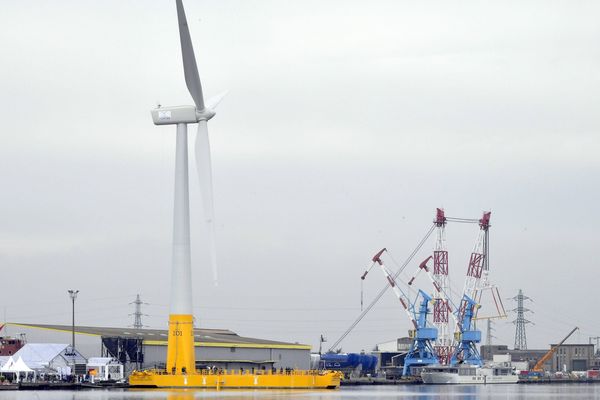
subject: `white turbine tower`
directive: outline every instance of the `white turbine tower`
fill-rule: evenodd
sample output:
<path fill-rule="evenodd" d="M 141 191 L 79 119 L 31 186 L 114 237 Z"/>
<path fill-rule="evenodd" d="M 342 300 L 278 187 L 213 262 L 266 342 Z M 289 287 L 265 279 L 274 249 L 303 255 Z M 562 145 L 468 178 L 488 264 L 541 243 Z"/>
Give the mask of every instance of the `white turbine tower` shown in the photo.
<path fill-rule="evenodd" d="M 209 248 L 215 286 L 217 281 L 211 163 L 207 121 L 215 115 L 214 108 L 223 96 L 219 96 L 210 106 L 205 105 L 189 30 L 181 0 L 176 0 L 177 12 L 185 80 L 187 87 L 196 106 L 159 107 L 151 111 L 154 125 L 176 125 L 176 149 L 172 265 L 171 288 L 167 366 L 169 372 L 185 374 L 195 372 L 191 270 L 190 231 L 187 124 L 198 123 L 195 150 L 195 155 L 206 224 L 209 240 Z"/>
<path fill-rule="evenodd" d="M 215 114 L 214 110 L 226 93 L 212 98 L 205 104 L 193 48 L 184 9 L 181 0 L 176 1 L 182 56 L 186 85 L 196 106 L 179 106 L 167 107 L 159 106 L 151 112 L 155 125 L 177 125 L 175 189 L 174 224 L 173 274 L 175 278 L 175 270 L 184 265 L 190 265 L 189 202 L 187 147 L 187 124 L 198 123 L 195 147 L 195 157 L 204 211 L 204 217 L 207 228 L 211 263 L 214 283 L 218 282 L 217 271 L 213 200 L 212 189 L 212 173 L 210 147 L 207 127 L 207 123 Z"/>

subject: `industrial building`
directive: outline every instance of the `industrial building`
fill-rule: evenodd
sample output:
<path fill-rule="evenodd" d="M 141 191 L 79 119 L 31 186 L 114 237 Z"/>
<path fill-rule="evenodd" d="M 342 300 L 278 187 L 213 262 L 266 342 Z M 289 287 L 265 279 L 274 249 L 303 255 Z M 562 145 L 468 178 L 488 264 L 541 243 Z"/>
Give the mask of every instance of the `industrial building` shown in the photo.
<path fill-rule="evenodd" d="M 528 362 L 528 367 L 523 369 L 528 369 L 534 366 L 538 360 L 540 360 L 549 350 L 538 349 L 518 350 L 509 349 L 507 345 L 481 345 L 480 352 L 483 360 L 488 361 L 492 361 L 494 356 L 499 355 L 510 355 L 512 362 L 518 363 L 519 362 Z M 552 370 L 552 362 L 550 360 L 544 364 L 544 369 L 548 371 Z"/>
<path fill-rule="evenodd" d="M 195 338 L 196 364 L 198 368 L 209 366 L 230 369 L 254 369 L 287 368 L 308 369 L 310 365 L 310 345 L 243 337 L 229 330 L 219 329 L 194 329 Z M 75 326 L 75 333 L 79 340 L 85 337 L 94 339 L 92 354 L 87 356 L 99 356 L 114 357 L 125 365 L 126 371 L 156 367 L 164 368 L 166 357 L 168 332 L 166 330 Z M 12 323 L 10 326 L 28 330 L 43 330 L 62 334 L 70 338 L 72 327 L 67 325 L 23 324 Z"/>
<path fill-rule="evenodd" d="M 553 356 L 544 364 L 543 369 L 547 371 L 563 371 L 567 372 L 578 371 L 586 371 L 586 370 L 600 367 L 600 363 L 595 354 L 593 344 L 562 344 L 558 348 Z M 491 360 L 494 355 L 505 354 L 510 354 L 513 361 L 528 361 L 531 368 L 551 349 L 541 349 L 511 350 L 505 345 L 484 345 L 480 347 L 483 360 Z M 558 345 L 552 343 L 551 348 Z"/>
<path fill-rule="evenodd" d="M 552 358 L 552 371 L 563 371 L 567 372 L 576 371 L 585 371 L 591 368 L 594 362 L 595 356 L 593 344 L 562 344 L 557 350 Z M 552 348 L 557 344 L 551 344 Z"/>

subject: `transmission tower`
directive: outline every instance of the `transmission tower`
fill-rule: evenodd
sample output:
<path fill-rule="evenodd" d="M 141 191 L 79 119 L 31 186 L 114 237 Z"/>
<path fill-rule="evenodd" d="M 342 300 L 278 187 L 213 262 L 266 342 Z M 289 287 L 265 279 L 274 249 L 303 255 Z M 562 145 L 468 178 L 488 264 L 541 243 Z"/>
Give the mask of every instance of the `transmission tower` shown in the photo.
<path fill-rule="evenodd" d="M 526 324 L 533 323 L 525 318 L 525 313 L 532 311 L 524 307 L 524 301 L 531 299 L 523 294 L 523 290 L 519 289 L 518 295 L 511 299 L 517 301 L 517 307 L 511 311 L 518 313 L 516 319 L 512 321 L 516 326 L 515 337 L 514 350 L 527 350 L 526 328 Z"/>
<path fill-rule="evenodd" d="M 149 303 L 145 303 L 141 301 L 139 293 L 138 295 L 137 293 L 136 300 L 128 304 L 134 304 L 135 306 L 135 312 L 131 314 L 128 315 L 130 316 L 134 316 L 134 320 L 133 327 L 136 329 L 141 329 L 145 326 L 142 323 L 142 316 L 147 316 L 147 314 L 143 314 L 142 311 L 142 305 L 146 305 Z"/>

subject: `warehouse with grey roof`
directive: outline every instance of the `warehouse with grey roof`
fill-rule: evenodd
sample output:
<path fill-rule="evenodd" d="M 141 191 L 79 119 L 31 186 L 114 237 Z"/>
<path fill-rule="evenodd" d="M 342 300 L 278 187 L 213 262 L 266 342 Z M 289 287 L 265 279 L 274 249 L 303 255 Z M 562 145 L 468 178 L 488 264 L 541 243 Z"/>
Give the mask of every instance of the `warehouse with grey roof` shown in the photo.
<path fill-rule="evenodd" d="M 308 369 L 310 365 L 310 345 L 244 337 L 232 331 L 223 329 L 194 329 L 196 360 L 197 368 L 212 367 L 231 369 L 252 369 L 289 368 Z M 120 360 L 128 371 L 155 367 L 164 368 L 167 348 L 167 330 L 102 327 L 75 326 L 75 333 L 79 342 L 83 337 L 88 344 L 87 356 L 109 356 Z M 38 339 L 41 332 L 57 334 L 69 339 L 73 328 L 69 325 L 56 325 L 21 323 L 9 323 L 11 327 L 29 335 L 35 333 Z"/>

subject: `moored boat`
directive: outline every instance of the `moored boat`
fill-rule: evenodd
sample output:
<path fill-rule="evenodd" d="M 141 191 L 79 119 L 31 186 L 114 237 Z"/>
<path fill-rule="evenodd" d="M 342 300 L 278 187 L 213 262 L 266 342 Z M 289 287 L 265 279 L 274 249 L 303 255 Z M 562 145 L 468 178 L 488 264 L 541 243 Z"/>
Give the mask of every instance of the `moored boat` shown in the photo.
<path fill-rule="evenodd" d="M 518 377 L 513 371 L 512 367 L 502 366 L 492 366 L 482 367 L 464 364 L 466 365 L 446 366 L 433 366 L 425 367 L 421 373 L 421 377 L 424 384 L 483 384 L 518 383 Z"/>

